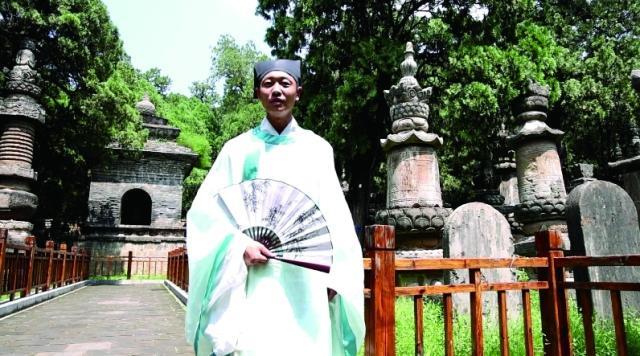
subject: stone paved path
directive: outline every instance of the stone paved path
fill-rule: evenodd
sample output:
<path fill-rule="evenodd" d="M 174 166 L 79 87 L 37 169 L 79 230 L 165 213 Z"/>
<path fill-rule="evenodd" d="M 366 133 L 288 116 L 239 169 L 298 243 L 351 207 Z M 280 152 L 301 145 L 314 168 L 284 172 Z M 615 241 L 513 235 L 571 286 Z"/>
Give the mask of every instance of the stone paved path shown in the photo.
<path fill-rule="evenodd" d="M 140 284 L 136 285 L 107 285 L 89 286 L 26 310 L 9 316 L 0 321 L 0 355 L 36 355 L 40 356 L 65 355 L 193 355 L 192 349 L 184 340 L 184 308 L 169 292 L 162 284 Z"/>

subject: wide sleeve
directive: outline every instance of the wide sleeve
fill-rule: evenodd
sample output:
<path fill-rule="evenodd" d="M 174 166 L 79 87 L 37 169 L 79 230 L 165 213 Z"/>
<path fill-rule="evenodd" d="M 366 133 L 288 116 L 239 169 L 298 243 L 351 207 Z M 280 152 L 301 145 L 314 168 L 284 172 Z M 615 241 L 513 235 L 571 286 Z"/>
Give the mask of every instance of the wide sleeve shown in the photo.
<path fill-rule="evenodd" d="M 343 194 L 335 169 L 332 148 L 327 144 L 326 148 L 323 153 L 323 177 L 320 181 L 322 194 L 318 205 L 328 223 L 333 245 L 333 260 L 329 278 L 328 286 L 335 290 L 338 294 L 330 304 L 333 334 L 333 354 L 356 355 L 363 343 L 365 333 L 364 312 L 364 273 L 362 259 L 362 250 L 356 234 L 351 214 Z"/>
<path fill-rule="evenodd" d="M 189 257 L 189 285 L 187 309 L 185 323 L 185 332 L 187 341 L 193 344 L 196 354 L 227 354 L 234 351 L 240 329 L 240 319 L 242 304 L 245 298 L 244 289 L 247 273 L 243 258 L 243 254 L 249 239 L 234 227 L 223 210 L 217 208 L 216 194 L 223 188 L 233 183 L 231 160 L 227 149 L 223 148 L 200 188 L 187 215 L 187 246 Z"/>

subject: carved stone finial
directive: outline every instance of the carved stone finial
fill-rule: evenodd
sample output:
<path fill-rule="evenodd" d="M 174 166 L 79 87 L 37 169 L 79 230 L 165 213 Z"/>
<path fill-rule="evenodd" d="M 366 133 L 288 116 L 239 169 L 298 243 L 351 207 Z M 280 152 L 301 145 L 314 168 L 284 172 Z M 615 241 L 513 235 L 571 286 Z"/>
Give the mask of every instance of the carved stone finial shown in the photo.
<path fill-rule="evenodd" d="M 35 97 L 39 96 L 41 92 L 41 88 L 36 85 L 38 74 L 35 68 L 36 63 L 33 51 L 35 47 L 34 43 L 29 40 L 25 40 L 21 43 L 21 47 L 18 51 L 15 58 L 15 65 L 8 74 L 6 86 L 7 91 L 19 94 L 24 94 Z"/>
<path fill-rule="evenodd" d="M 414 53 L 413 46 L 411 42 L 407 42 L 406 47 L 405 54 L 405 58 L 401 65 L 401 69 L 403 77 L 414 77 L 417 71 L 417 64 L 414 59 Z"/>
<path fill-rule="evenodd" d="M 623 159 L 623 154 L 622 149 L 618 141 L 616 144 L 614 148 L 614 157 L 616 160 L 620 160 Z"/>
<path fill-rule="evenodd" d="M 574 187 L 581 184 L 586 182 L 595 180 L 593 171 L 595 167 L 591 164 L 585 163 L 578 163 L 571 166 L 571 173 L 572 177 L 571 186 Z"/>
<path fill-rule="evenodd" d="M 516 166 L 515 156 L 515 152 L 508 147 L 507 140 L 509 133 L 503 120 L 497 135 L 498 139 L 498 144 L 497 161 L 494 165 L 494 169 L 499 172 L 515 170 Z"/>
<path fill-rule="evenodd" d="M 148 93 L 145 93 L 141 101 L 137 103 L 136 102 L 135 108 L 143 115 L 155 116 L 156 112 L 156 110 L 155 106 L 150 100 Z"/>
<path fill-rule="evenodd" d="M 508 137 L 508 142 L 513 145 L 517 146 L 518 142 L 532 138 L 548 137 L 558 141 L 564 133 L 563 131 L 549 127 L 544 121 L 546 120 L 548 107 L 548 97 L 550 93 L 549 87 L 530 81 L 523 96 L 516 102 L 514 113 L 518 121 L 521 126 L 516 134 Z"/>
<path fill-rule="evenodd" d="M 434 134 L 427 132 L 428 128 L 429 107 L 428 100 L 432 92 L 432 88 L 422 89 L 414 76 L 417 71 L 417 64 L 414 59 L 414 54 L 412 42 L 407 42 L 404 59 L 400 66 L 403 76 L 397 85 L 393 85 L 390 90 L 384 91 L 384 95 L 387 102 L 390 107 L 390 116 L 393 121 L 391 129 L 392 133 L 388 136 L 386 140 L 382 140 L 383 149 L 387 150 L 401 144 L 426 144 L 438 147 L 442 144 L 441 138 Z"/>
<path fill-rule="evenodd" d="M 545 121 L 547 117 L 548 104 L 549 88 L 548 86 L 543 86 L 534 82 L 530 82 L 528 86 L 525 94 L 517 110 L 517 116 L 518 121 L 525 122 L 531 120 L 536 120 Z"/>
<path fill-rule="evenodd" d="M 636 91 L 640 93 L 640 69 L 636 69 L 631 71 L 630 77 L 632 85 L 632 86 Z"/>

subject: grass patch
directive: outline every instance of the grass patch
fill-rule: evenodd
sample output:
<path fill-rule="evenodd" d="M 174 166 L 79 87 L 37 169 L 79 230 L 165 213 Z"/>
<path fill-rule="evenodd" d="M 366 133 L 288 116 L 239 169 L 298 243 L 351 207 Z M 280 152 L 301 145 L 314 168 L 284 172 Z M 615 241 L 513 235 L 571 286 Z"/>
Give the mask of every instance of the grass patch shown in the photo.
<path fill-rule="evenodd" d="M 424 355 L 433 356 L 444 355 L 444 321 L 441 302 L 433 299 L 425 299 L 424 304 L 423 324 L 424 328 Z M 414 336 L 413 298 L 401 297 L 396 299 L 395 309 L 396 313 L 396 355 L 414 355 Z M 595 318 L 594 323 L 594 330 L 597 355 L 617 355 L 615 339 L 615 331 L 612 321 L 602 318 Z M 470 319 L 469 315 L 456 315 L 454 319 L 454 346 L 456 355 L 467 355 L 471 353 Z M 574 356 L 585 355 L 585 344 L 582 317 L 574 300 L 570 298 L 570 319 Z M 640 355 L 640 315 L 625 311 L 625 327 L 627 339 L 628 355 Z M 517 355 L 525 355 L 523 319 L 521 315 L 508 321 L 510 354 Z M 500 347 L 499 330 L 497 322 L 484 318 L 483 326 L 484 338 L 484 350 L 486 355 L 500 355 Z M 543 343 L 541 329 L 539 297 L 538 293 L 532 292 L 531 296 L 534 351 L 535 355 L 543 355 Z M 358 355 L 365 354 L 363 348 Z"/>
<path fill-rule="evenodd" d="M 131 280 L 163 280 L 167 278 L 165 274 L 138 274 L 131 276 Z M 127 278 L 126 272 L 121 274 L 109 275 L 110 276 L 102 275 L 96 275 L 89 278 L 92 280 L 126 280 Z"/>

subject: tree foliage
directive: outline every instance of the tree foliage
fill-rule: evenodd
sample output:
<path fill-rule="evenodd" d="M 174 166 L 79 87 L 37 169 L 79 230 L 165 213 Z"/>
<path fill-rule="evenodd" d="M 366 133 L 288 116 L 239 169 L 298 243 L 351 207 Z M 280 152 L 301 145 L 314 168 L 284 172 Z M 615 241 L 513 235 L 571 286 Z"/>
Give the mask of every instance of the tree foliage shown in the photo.
<path fill-rule="evenodd" d="M 35 188 L 40 200 L 38 215 L 70 220 L 80 219 L 86 209 L 88 180 L 87 171 L 93 164 L 106 158 L 105 146 L 115 139 L 125 146 L 140 147 L 145 137 L 137 114 L 130 103 L 132 93 L 126 84 L 128 72 L 119 66 L 126 58 L 116 29 L 110 21 L 104 5 L 99 0 L 82 0 L 38 1 L 17 0 L 0 2 L 0 68 L 11 68 L 21 41 L 26 38 L 33 40 L 36 44 L 37 69 L 41 77 L 42 97 L 40 101 L 47 112 L 46 125 L 37 129 L 37 145 L 35 155 L 34 168 L 39 174 L 39 180 Z"/>
<path fill-rule="evenodd" d="M 213 101 L 215 121 L 212 127 L 212 142 L 214 155 L 218 153 L 226 141 L 257 125 L 264 116 L 264 112 L 259 102 L 253 98 L 253 66 L 258 61 L 266 59 L 265 55 L 256 50 L 255 45 L 251 42 L 241 45 L 228 35 L 223 35 L 212 50 L 211 72 L 207 82 L 208 86 L 206 93 L 216 92 L 216 88 L 222 87 L 222 96 L 209 96 Z"/>
<path fill-rule="evenodd" d="M 272 22 L 265 39 L 278 57 L 303 57 L 305 89 L 300 106 L 302 121 L 331 142 L 352 189 L 349 198 L 356 223 L 364 224 L 370 193 L 376 189 L 370 184 L 383 158 L 378 142 L 390 129 L 388 107 L 381 94 L 400 79 L 399 65 L 405 41 L 412 41 L 416 48 L 416 60 L 419 64 L 417 79 L 424 86 L 432 86 L 430 129 L 443 136 L 445 146 L 438 150 L 445 200 L 455 205 L 468 201 L 472 195 L 474 178 L 481 163 L 489 159 L 498 141 L 496 136 L 502 122 L 513 131 L 516 125 L 511 109 L 514 100 L 523 92 L 530 79 L 551 86 L 549 125 L 567 132 L 563 141 L 567 154 L 565 165 L 584 159 L 597 163 L 606 177 L 606 162 L 611 160 L 616 134 L 625 140 L 625 129 L 638 108 L 638 101 L 629 85 L 628 75 L 640 59 L 638 35 L 639 2 L 617 1 L 589 1 L 569 2 L 520 0 L 516 1 L 348 1 L 316 1 L 260 0 L 257 12 Z"/>
<path fill-rule="evenodd" d="M 132 149 L 140 149 L 147 138 L 147 131 L 142 128 L 142 121 L 134 106 L 147 92 L 156 106 L 158 115 L 166 117 L 171 124 L 182 129 L 177 141 L 201 155 L 197 169 L 206 170 L 211 164 L 211 149 L 209 127 L 214 118 L 210 106 L 195 98 L 167 93 L 171 80 L 155 67 L 143 73 L 132 67 L 119 39 L 117 29 L 110 21 L 104 5 L 99 0 L 82 0 L 38 1 L 18 0 L 0 3 L 0 68 L 11 68 L 21 41 L 26 38 L 33 40 L 37 45 L 36 59 L 43 94 L 40 100 L 47 113 L 46 124 L 37 130 L 37 135 L 34 168 L 39 174 L 39 180 L 34 188 L 39 198 L 38 216 L 69 222 L 82 222 L 85 218 L 90 177 L 88 173 L 92 167 L 107 163 L 113 158 L 106 147 L 113 142 Z M 194 176 L 199 178 L 202 172 L 195 172 Z M 190 201 L 188 195 L 184 202 L 188 205 Z M 0 86 L 5 78 L 0 76 Z"/>

